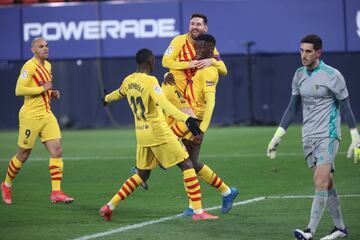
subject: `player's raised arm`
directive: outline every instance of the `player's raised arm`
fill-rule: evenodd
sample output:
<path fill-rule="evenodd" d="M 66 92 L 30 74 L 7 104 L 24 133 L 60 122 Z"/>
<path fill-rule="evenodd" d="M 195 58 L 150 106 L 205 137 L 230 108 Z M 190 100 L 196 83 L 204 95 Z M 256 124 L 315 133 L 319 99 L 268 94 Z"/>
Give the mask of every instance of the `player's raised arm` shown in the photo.
<path fill-rule="evenodd" d="M 213 66 L 215 66 L 218 70 L 219 74 L 225 76 L 227 75 L 227 68 L 225 64 L 221 58 L 219 53 L 217 49 L 215 47 L 214 52 L 214 58 L 212 59 L 213 61 Z"/>
<path fill-rule="evenodd" d="M 180 70 L 182 69 L 186 69 L 190 68 L 189 66 L 189 62 L 179 61 L 178 62 L 178 58 L 181 46 L 180 45 L 180 41 L 179 37 L 175 37 L 171 42 L 164 54 L 162 60 L 162 66 L 165 68 Z"/>

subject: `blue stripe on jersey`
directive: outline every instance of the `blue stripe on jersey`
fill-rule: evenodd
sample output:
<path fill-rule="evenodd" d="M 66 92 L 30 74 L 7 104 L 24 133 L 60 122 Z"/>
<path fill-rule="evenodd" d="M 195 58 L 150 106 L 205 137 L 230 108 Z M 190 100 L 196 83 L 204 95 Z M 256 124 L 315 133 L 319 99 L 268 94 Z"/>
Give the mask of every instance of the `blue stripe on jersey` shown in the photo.
<path fill-rule="evenodd" d="M 337 100 L 334 100 L 332 105 L 331 108 L 330 112 L 329 127 L 329 137 L 332 138 L 338 138 L 337 128 L 336 125 L 336 121 L 338 114 L 337 107 L 338 109 L 338 104 Z"/>

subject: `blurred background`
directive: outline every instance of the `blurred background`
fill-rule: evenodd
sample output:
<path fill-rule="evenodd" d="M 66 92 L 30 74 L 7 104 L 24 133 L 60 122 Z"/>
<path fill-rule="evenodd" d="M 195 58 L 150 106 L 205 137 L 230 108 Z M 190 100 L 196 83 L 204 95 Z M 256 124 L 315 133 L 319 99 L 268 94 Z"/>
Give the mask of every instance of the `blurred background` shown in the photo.
<path fill-rule="evenodd" d="M 215 109 L 212 122 L 218 125 L 271 125 L 279 123 L 290 98 L 292 77 L 295 71 L 301 64 L 299 53 L 300 41 L 305 35 L 315 33 L 323 39 L 323 60 L 328 64 L 340 70 L 346 79 L 356 120 L 360 119 L 360 26 L 360 0 L 354 0 L 270 0 L 242 0 L 218 1 L 214 0 L 112 1 L 0 0 L 0 129 L 16 129 L 18 125 L 18 113 L 23 101 L 23 97 L 15 97 L 15 86 L 21 68 L 25 61 L 33 56 L 30 50 L 31 40 L 38 36 L 43 36 L 49 43 L 49 60 L 52 64 L 54 88 L 59 89 L 62 95 L 60 101 L 53 100 L 52 109 L 63 128 L 95 128 L 133 125 L 132 114 L 125 101 L 111 104 L 107 111 L 102 105 L 101 98 L 103 89 L 113 90 L 119 86 L 125 76 L 137 70 L 134 57 L 138 49 L 146 47 L 151 49 L 156 55 L 156 68 L 154 74 L 161 84 L 163 75 L 167 70 L 161 67 L 161 58 L 173 37 L 187 32 L 191 13 L 202 13 L 208 16 L 209 33 L 217 38 L 217 47 L 228 69 L 228 76 L 220 78 Z M 300 121 L 300 115 L 296 121 Z"/>

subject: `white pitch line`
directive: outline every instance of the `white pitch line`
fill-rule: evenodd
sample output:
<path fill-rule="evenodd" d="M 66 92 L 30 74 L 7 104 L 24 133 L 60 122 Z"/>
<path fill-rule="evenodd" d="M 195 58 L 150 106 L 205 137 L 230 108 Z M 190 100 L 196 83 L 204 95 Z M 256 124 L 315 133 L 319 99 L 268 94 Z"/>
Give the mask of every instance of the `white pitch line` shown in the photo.
<path fill-rule="evenodd" d="M 175 215 L 162 218 L 155 220 L 147 221 L 140 223 L 126 226 L 111 230 L 94 234 L 84 236 L 74 239 L 75 240 L 88 240 L 103 237 L 133 229 L 145 227 L 145 226 L 159 223 L 172 220 L 179 218 L 184 216 L 182 214 L 179 214 Z M 234 203 L 234 206 L 238 205 L 242 205 L 260 201 L 265 200 L 265 197 L 258 197 L 256 198 L 251 199 L 244 201 L 242 201 Z M 203 209 L 207 211 L 219 209 L 222 207 L 220 206 L 216 206 L 214 207 L 205 209 Z"/>
<path fill-rule="evenodd" d="M 184 216 L 181 214 L 176 214 L 178 215 L 174 215 L 166 217 L 160 218 L 161 219 L 147 221 L 131 225 L 126 226 L 111 230 L 83 236 L 78 238 L 72 239 L 75 240 L 87 240 L 94 239 L 107 236 L 118 233 L 123 232 L 130 230 L 144 227 L 150 225 L 173 220 Z M 314 197 L 310 195 L 306 196 L 288 196 L 284 195 L 286 196 L 266 196 L 258 197 L 242 201 L 235 202 L 233 205 L 234 206 L 244 205 L 269 199 L 297 199 L 312 198 Z M 341 195 L 339 196 L 343 198 L 352 197 L 360 197 L 360 194 L 348 194 L 346 195 Z M 221 205 L 213 207 L 204 209 L 204 210 L 209 211 L 220 209 L 222 206 Z"/>
<path fill-rule="evenodd" d="M 93 160 L 111 160 L 134 159 L 136 155 L 129 155 L 127 156 L 65 156 L 63 157 L 65 161 L 72 161 Z M 233 154 L 205 154 L 201 155 L 202 160 L 203 159 L 210 158 L 234 158 L 238 157 L 240 158 L 249 157 L 266 157 L 266 153 L 262 154 L 263 153 L 235 153 Z M 278 156 L 303 156 L 303 153 L 299 153 L 290 152 L 286 153 L 277 153 Z M 29 161 L 48 161 L 50 157 L 31 157 L 30 155 Z M 8 161 L 10 160 L 2 157 L 1 156 L 0 161 L 0 162 L 4 161 Z M 340 152 L 337 154 L 341 155 L 345 155 L 345 152 Z"/>

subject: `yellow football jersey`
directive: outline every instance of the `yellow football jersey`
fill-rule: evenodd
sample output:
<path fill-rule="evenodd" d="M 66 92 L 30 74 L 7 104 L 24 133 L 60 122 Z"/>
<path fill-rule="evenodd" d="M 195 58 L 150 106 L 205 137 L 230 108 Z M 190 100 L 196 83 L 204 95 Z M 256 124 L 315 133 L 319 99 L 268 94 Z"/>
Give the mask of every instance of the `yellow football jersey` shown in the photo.
<path fill-rule="evenodd" d="M 186 87 L 187 80 L 189 80 L 196 74 L 196 69 L 187 69 L 190 61 L 195 59 L 196 53 L 189 33 L 177 36 L 173 39 L 165 52 L 162 61 L 162 66 L 169 69 L 174 76 L 177 87 L 183 91 L 184 91 Z M 224 63 L 221 59 L 218 50 L 214 47 L 214 53 L 213 66 L 217 68 L 219 73 L 222 75 L 227 75 L 227 69 Z"/>
<path fill-rule="evenodd" d="M 51 90 L 44 91 L 43 84 L 48 81 L 52 81 L 51 65 L 47 60 L 43 66 L 33 57 L 24 64 L 21 70 L 20 75 L 18 78 L 15 92 L 16 96 L 24 96 L 24 103 L 20 111 L 20 116 L 27 118 L 40 118 L 51 113 Z"/>
<path fill-rule="evenodd" d="M 186 88 L 185 97 L 190 104 L 197 118 L 203 120 L 200 125 L 200 129 L 204 132 L 207 128 L 210 122 L 214 106 L 215 106 L 215 98 L 216 88 L 218 81 L 218 70 L 213 66 L 211 66 L 206 68 L 198 70 L 193 78 L 189 83 Z"/>
<path fill-rule="evenodd" d="M 134 73 L 125 78 L 118 91 L 122 97 L 126 96 L 134 115 L 137 144 L 141 146 L 156 146 L 168 142 L 171 138 L 172 133 L 165 120 L 163 110 L 170 114 L 178 120 L 185 121 L 189 116 L 183 113 L 167 101 L 159 84 L 157 79 L 155 77 L 142 73 Z"/>

